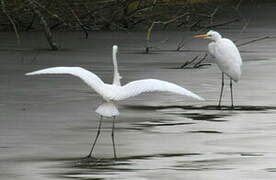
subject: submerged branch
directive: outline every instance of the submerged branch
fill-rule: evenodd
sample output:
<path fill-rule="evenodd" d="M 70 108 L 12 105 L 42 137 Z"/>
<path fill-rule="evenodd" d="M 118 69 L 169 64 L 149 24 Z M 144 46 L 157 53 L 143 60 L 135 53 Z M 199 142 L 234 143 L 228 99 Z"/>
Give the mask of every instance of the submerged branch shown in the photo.
<path fill-rule="evenodd" d="M 208 65 L 212 65 L 209 63 L 201 63 L 207 58 L 208 54 L 206 51 L 205 54 L 200 60 L 200 61 L 197 62 L 193 67 L 193 68 L 197 68 Z"/>
<path fill-rule="evenodd" d="M 208 66 L 212 64 L 208 63 L 201 63 L 207 58 L 208 54 L 209 53 L 205 52 L 204 56 L 201 57 L 197 63 L 196 60 L 198 60 L 199 56 L 195 56 L 192 60 L 188 61 L 187 61 L 182 65 L 177 69 L 192 68 L 199 68 L 203 66 Z M 196 63 L 193 65 L 192 65 L 195 61 Z M 192 66 L 189 66 L 190 65 Z"/>
<path fill-rule="evenodd" d="M 236 45 L 239 47 L 247 45 L 255 42 L 267 39 L 271 39 L 276 38 L 276 36 L 263 36 L 265 37 L 260 37 L 249 41 Z"/>

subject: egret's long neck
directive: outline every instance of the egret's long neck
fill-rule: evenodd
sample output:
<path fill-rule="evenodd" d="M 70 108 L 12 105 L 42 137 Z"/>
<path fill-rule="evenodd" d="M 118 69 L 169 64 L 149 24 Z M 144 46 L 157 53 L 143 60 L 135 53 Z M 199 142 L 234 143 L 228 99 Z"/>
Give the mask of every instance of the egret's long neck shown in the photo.
<path fill-rule="evenodd" d="M 220 34 L 216 34 L 213 39 L 215 42 L 216 42 L 222 39 L 222 36 Z"/>
<path fill-rule="evenodd" d="M 118 70 L 117 57 L 117 49 L 113 49 L 113 60 L 114 70 L 113 85 L 121 86 L 121 85 L 120 81 L 121 77 Z"/>

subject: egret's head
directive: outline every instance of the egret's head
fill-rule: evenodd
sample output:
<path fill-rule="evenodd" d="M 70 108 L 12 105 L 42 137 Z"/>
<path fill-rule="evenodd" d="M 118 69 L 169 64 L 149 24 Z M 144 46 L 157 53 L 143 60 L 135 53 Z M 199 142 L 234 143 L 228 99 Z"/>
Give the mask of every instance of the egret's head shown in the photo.
<path fill-rule="evenodd" d="M 223 37 L 217 32 L 212 30 L 211 30 L 205 34 L 193 36 L 196 38 L 200 38 L 209 39 L 215 41 L 216 41 L 221 38 Z"/>
<path fill-rule="evenodd" d="M 113 45 L 113 52 L 117 53 L 118 51 L 118 46 L 117 45 Z"/>

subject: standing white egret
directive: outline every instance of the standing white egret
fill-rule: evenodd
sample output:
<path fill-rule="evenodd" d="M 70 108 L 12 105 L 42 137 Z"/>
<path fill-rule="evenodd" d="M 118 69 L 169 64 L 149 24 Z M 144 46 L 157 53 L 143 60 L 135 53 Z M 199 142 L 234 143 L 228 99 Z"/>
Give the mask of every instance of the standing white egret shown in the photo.
<path fill-rule="evenodd" d="M 225 74 L 230 78 L 231 100 L 231 106 L 232 110 L 234 107 L 233 103 L 233 99 L 232 80 L 238 82 L 241 76 L 242 70 L 241 72 L 242 60 L 239 51 L 237 47 L 230 39 L 224 38 L 217 32 L 212 30 L 210 30 L 207 34 L 199 35 L 193 37 L 200 38 L 210 39 L 212 42 L 208 44 L 208 49 L 211 55 L 215 57 L 215 61 L 219 68 L 222 72 L 222 80 L 221 89 L 218 107 L 222 106 L 221 105 L 221 101 L 223 92 L 224 84 L 224 74 Z"/>
<path fill-rule="evenodd" d="M 54 67 L 40 70 L 25 74 L 27 75 L 50 74 L 69 74 L 77 77 L 81 79 L 89 86 L 101 96 L 105 102 L 98 107 L 96 111 L 100 116 L 100 120 L 96 137 L 94 141 L 90 152 L 88 156 L 90 158 L 99 135 L 101 128 L 101 124 L 103 117 L 113 117 L 112 134 L 112 138 L 114 158 L 116 158 L 116 153 L 114 139 L 114 125 L 115 117 L 119 115 L 119 112 L 116 106 L 117 101 L 123 100 L 146 92 L 157 92 L 155 91 L 164 92 L 169 92 L 177 94 L 182 95 L 188 96 L 200 100 L 204 99 L 188 90 L 177 85 L 172 83 L 155 79 L 145 79 L 141 80 L 133 81 L 121 87 L 120 79 L 122 78 L 119 73 L 118 68 L 116 56 L 118 50 L 118 46 L 114 45 L 113 48 L 113 54 L 114 76 L 113 83 L 111 84 L 104 83 L 97 75 L 80 67 Z"/>

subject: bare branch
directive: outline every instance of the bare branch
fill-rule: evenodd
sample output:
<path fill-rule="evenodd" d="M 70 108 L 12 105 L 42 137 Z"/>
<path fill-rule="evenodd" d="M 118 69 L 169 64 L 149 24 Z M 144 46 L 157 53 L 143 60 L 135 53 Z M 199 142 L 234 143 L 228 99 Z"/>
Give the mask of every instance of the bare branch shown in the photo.
<path fill-rule="evenodd" d="M 202 63 L 207 57 L 208 56 L 208 52 L 205 52 L 204 56 L 200 59 L 201 60 L 197 62 L 193 67 L 193 68 L 197 68 L 208 65 L 212 65 L 208 63 L 202 64 Z"/>
<path fill-rule="evenodd" d="M 247 45 L 255 42 L 267 39 L 271 39 L 276 38 L 276 36 L 263 36 L 265 37 L 261 37 L 245 42 L 238 45 L 237 46 L 239 47 Z"/>
<path fill-rule="evenodd" d="M 236 18 L 234 19 L 233 19 L 220 23 L 210 25 L 206 26 L 203 26 L 203 28 L 208 29 L 221 26 L 224 26 L 232 23 L 235 22 L 240 21 L 238 20 L 240 19 Z"/>
<path fill-rule="evenodd" d="M 178 68 L 182 69 L 193 63 L 194 61 L 198 59 L 199 56 L 195 56 L 192 60 L 188 61 L 187 61 Z"/>
<path fill-rule="evenodd" d="M 82 22 L 81 22 L 80 18 L 79 18 L 74 10 L 70 5 L 67 0 L 65 0 L 66 3 L 70 11 L 74 17 L 77 21 L 79 25 L 85 34 L 85 38 L 88 39 L 88 35 L 89 35 L 87 30 L 87 26 L 86 28 Z"/>
<path fill-rule="evenodd" d="M 6 15 L 13 27 L 17 40 L 17 44 L 20 44 L 21 42 L 17 27 L 15 23 L 9 13 L 6 9 L 6 5 L 4 0 L 1 0 L 1 4 L 3 13 Z"/>
<path fill-rule="evenodd" d="M 152 22 L 150 26 L 149 26 L 147 30 L 146 43 L 146 53 L 149 53 L 149 49 L 151 48 L 150 44 L 152 31 L 155 25 L 157 24 L 161 24 L 166 25 L 175 21 L 183 17 L 188 15 L 190 13 L 184 13 L 184 14 L 177 16 L 169 20 L 165 21 L 156 21 Z"/>
<path fill-rule="evenodd" d="M 39 19 L 40 19 L 40 22 L 43 28 L 44 32 L 49 44 L 50 45 L 52 50 L 58 50 L 58 47 L 56 43 L 54 42 L 52 33 L 51 32 L 48 26 L 47 22 L 44 17 L 41 13 L 38 7 L 34 2 L 33 0 L 28 0 L 29 4 L 31 8 Z"/>

